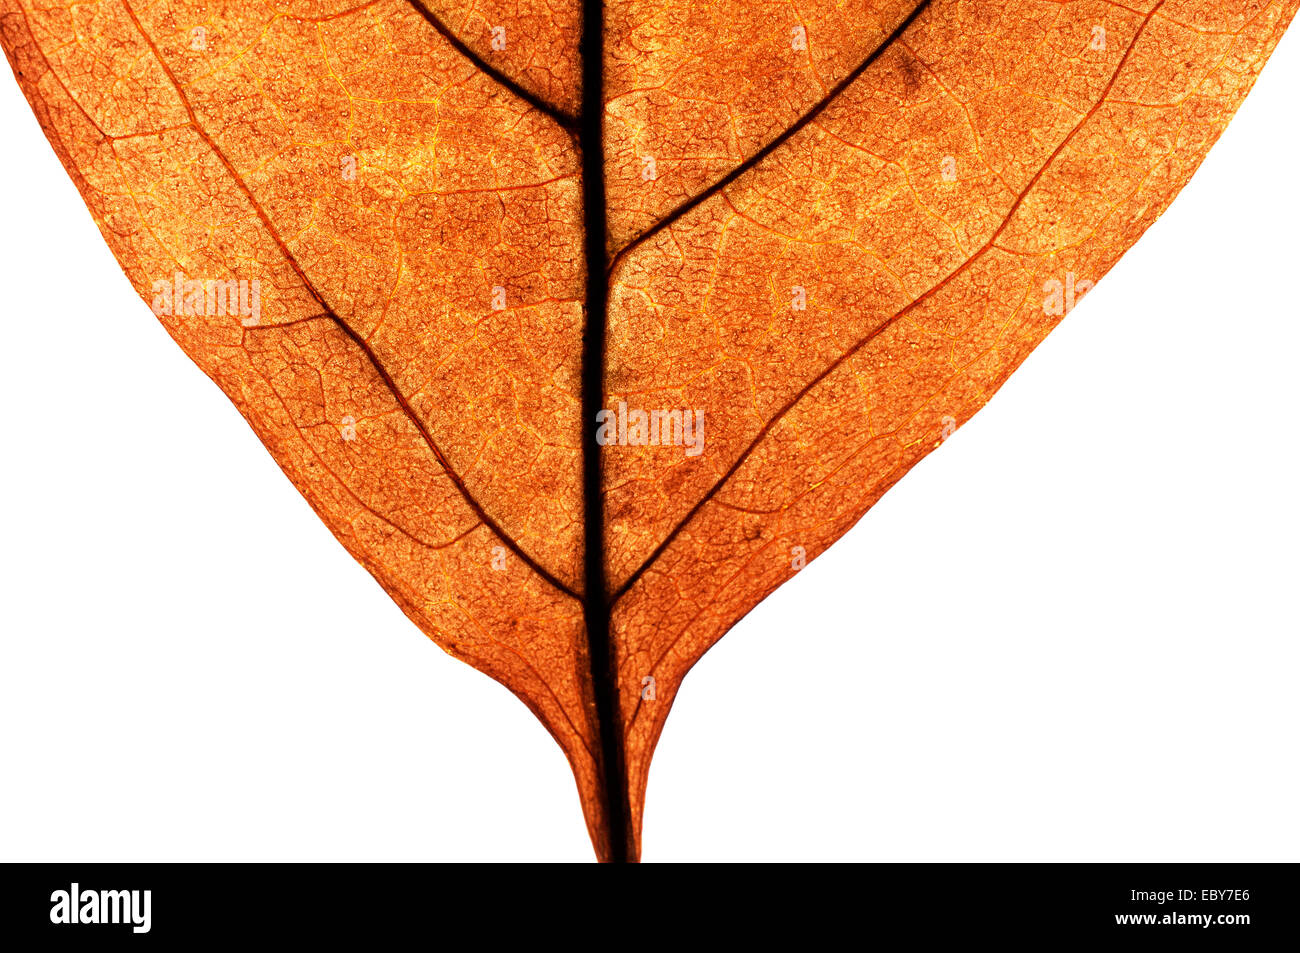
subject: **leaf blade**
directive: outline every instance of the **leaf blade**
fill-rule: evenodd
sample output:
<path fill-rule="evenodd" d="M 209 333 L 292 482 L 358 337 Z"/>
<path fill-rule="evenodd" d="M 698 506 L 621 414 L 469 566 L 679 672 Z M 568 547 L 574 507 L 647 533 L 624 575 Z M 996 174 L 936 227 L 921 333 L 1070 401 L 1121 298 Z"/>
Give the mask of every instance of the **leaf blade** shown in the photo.
<path fill-rule="evenodd" d="M 830 52 L 826 33 L 847 14 L 815 5 L 804 24 L 808 66 L 792 68 L 783 50 L 786 7 L 762 8 L 721 40 L 689 18 L 675 40 L 663 29 L 690 4 L 615 4 L 606 58 L 585 72 L 610 88 L 574 122 L 580 91 L 576 7 L 525 3 L 519 22 L 545 23 L 496 63 L 483 26 L 507 8 L 490 5 L 481 23 L 456 4 L 413 1 L 218 6 L 196 27 L 178 4 L 107 0 L 66 10 L 0 0 L 0 37 L 23 90 L 123 268 L 147 302 L 175 275 L 177 310 L 158 314 L 172 337 L 228 395 L 329 528 L 434 642 L 510 687 L 547 726 L 571 762 L 598 857 L 637 856 L 650 757 L 684 675 L 714 642 L 797 568 L 833 542 L 954 426 L 976 412 L 1073 303 L 1165 208 L 1218 136 L 1296 11 L 1297 0 L 1098 2 L 862 2 L 848 11 L 858 30 Z M 594 398 L 704 410 L 709 453 L 600 447 L 582 406 Z M 692 109 L 750 102 L 747 131 L 676 179 L 637 176 L 644 129 L 661 125 L 678 146 L 693 142 Z M 194 279 L 206 304 L 208 282 L 263 282 L 262 310 L 254 319 L 181 306 Z M 813 76 L 736 95 L 729 85 L 776 62 L 775 74 Z M 619 249 L 607 285 L 585 281 L 602 263 L 601 248 Z M 743 4 L 719 4 L 709 15 L 738 18 Z M 560 51 L 539 72 L 537 50 Z M 720 62 L 683 67 L 702 51 Z M 582 231 L 608 219 L 606 236 Z"/>

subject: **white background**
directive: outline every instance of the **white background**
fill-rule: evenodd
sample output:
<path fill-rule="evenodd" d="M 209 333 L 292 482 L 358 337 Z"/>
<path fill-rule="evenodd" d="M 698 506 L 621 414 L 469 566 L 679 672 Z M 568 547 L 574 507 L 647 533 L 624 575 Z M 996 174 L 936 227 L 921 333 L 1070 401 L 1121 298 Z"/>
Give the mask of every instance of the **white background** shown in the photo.
<path fill-rule="evenodd" d="M 644 859 L 1300 860 L 1300 644 L 1297 640 L 1300 294 L 1298 277 L 1300 32 L 1291 31 L 1219 145 L 1173 207 L 970 424 L 915 469 L 846 537 L 738 625 L 690 674 L 663 735 L 650 780 Z M 0 237 L 4 358 L 0 380 L 0 491 L 5 502 L 0 600 L 0 858 L 55 860 L 316 859 L 591 859 L 568 764 L 538 721 L 502 687 L 447 656 L 421 635 L 315 517 L 220 391 L 193 367 L 130 288 L 5 68 L 0 83 L 5 201 Z"/>

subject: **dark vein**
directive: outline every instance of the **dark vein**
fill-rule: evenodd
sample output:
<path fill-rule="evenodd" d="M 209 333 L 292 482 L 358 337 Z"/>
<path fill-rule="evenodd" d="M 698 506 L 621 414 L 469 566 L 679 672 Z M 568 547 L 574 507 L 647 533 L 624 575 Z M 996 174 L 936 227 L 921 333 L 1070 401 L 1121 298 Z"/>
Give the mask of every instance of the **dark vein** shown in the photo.
<path fill-rule="evenodd" d="M 529 91 L 478 55 L 446 26 L 421 0 L 409 0 L 414 9 L 449 43 L 478 69 L 499 84 L 540 112 L 544 113 L 565 129 L 572 131 L 576 129 L 580 119 L 546 102 L 543 98 Z"/>
<path fill-rule="evenodd" d="M 476 516 L 509 547 L 522 562 L 557 589 L 577 600 L 581 597 L 528 555 L 485 511 L 469 492 L 461 478 L 448 462 L 421 419 L 415 412 L 386 369 L 364 340 L 334 311 L 307 276 L 262 207 L 228 158 L 199 122 L 183 87 L 138 19 L 129 0 L 123 0 L 123 7 L 175 90 L 196 132 L 221 163 L 248 201 L 264 227 L 303 285 L 323 311 L 361 350 L 374 367 L 397 402 L 419 432 L 442 468 Z"/>
<path fill-rule="evenodd" d="M 610 265 L 610 273 L 632 249 L 678 220 L 687 213 L 731 184 L 751 169 L 813 121 L 894 44 L 930 5 L 931 0 L 922 0 L 909 15 L 851 72 L 844 77 L 819 101 L 790 126 L 750 157 L 739 164 L 730 172 L 698 194 L 678 205 L 652 226 L 630 240 L 616 255 Z"/>
<path fill-rule="evenodd" d="M 761 427 L 754 439 L 740 454 L 733 464 L 672 529 L 662 541 L 617 590 L 611 598 L 611 605 L 618 601 L 659 557 L 698 513 L 734 475 L 776 424 L 817 385 L 901 318 L 935 295 L 970 267 L 995 245 L 1027 197 L 1064 149 L 1107 101 L 1108 96 L 1145 29 L 1166 0 L 1160 0 L 1144 19 L 1097 102 L 1062 141 L 1017 197 L 999 226 L 986 243 L 961 265 L 915 300 L 881 323 L 809 381 Z"/>
<path fill-rule="evenodd" d="M 518 543 L 494 520 L 487 513 L 469 491 L 462 479 L 443 454 L 422 420 L 410 405 L 402 391 L 368 345 L 353 328 L 330 309 L 304 275 L 303 279 L 309 292 L 329 313 L 338 326 L 366 356 L 402 409 L 415 426 L 446 474 L 475 515 L 495 534 L 533 571 L 557 589 L 576 599 L 582 599 L 579 595 L 526 553 Z"/>
<path fill-rule="evenodd" d="M 482 528 L 488 528 L 480 519 L 445 543 L 435 544 L 416 536 L 385 516 L 374 512 L 333 469 L 311 442 L 303 440 L 321 468 L 335 479 L 358 505 L 404 536 L 417 544 L 436 551 L 454 546 Z M 492 636 L 473 615 L 467 615 L 469 622 L 481 631 L 488 641 L 516 658 L 543 687 L 554 702 L 564 719 L 589 755 L 595 757 L 585 737 L 574 723 L 567 709 L 550 684 L 519 649 Z M 401 590 L 385 581 L 386 573 L 382 565 L 375 562 L 362 550 L 353 551 L 349 546 L 349 551 L 374 577 L 410 618 L 423 628 L 424 612 L 405 597 Z M 244 336 L 277 330 L 313 321 L 331 321 L 340 326 L 338 319 L 330 312 L 273 325 L 259 326 L 245 329 Z M 252 368 L 274 395 L 282 411 L 292 420 L 293 413 L 270 379 L 253 363 Z M 525 700 L 529 707 L 559 742 L 559 736 L 546 713 L 539 707 Z M 329 524 L 326 511 L 304 492 L 304 498 L 322 521 Z M 282 471 L 293 479 L 286 467 L 281 463 Z M 372 359 L 371 364 L 382 374 L 382 370 Z"/>
<path fill-rule="evenodd" d="M 608 295 L 606 242 L 607 236 L 603 125 L 603 0 L 584 0 L 584 16 L 580 52 L 583 69 L 582 123 L 578 134 L 582 155 L 586 277 L 586 306 L 582 368 L 582 418 L 584 525 L 584 613 L 590 669 L 601 755 L 599 760 L 608 860 L 624 863 L 636 857 L 627 779 L 616 650 L 612 642 L 604 536 L 605 519 L 600 446 L 596 438 L 596 416 L 604 408 L 605 346 Z"/>

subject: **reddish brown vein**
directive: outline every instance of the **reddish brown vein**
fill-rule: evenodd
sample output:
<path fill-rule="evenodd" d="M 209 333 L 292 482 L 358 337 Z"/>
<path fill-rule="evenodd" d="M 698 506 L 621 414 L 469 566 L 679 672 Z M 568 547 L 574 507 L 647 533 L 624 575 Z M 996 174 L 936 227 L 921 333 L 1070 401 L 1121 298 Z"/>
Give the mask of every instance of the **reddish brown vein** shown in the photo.
<path fill-rule="evenodd" d="M 366 342 L 335 312 L 307 276 L 261 206 L 228 158 L 202 126 L 181 84 L 138 19 L 129 0 L 122 0 L 123 7 L 175 90 L 196 132 L 219 160 L 249 202 L 262 224 L 305 288 L 322 309 L 367 357 L 396 401 L 416 428 L 446 474 L 475 515 L 510 548 L 521 561 L 558 590 L 576 599 L 581 599 L 577 592 L 561 581 L 526 553 L 519 544 L 496 523 L 470 493 L 457 472 L 453 469 L 422 420 L 411 407 L 405 396 Z"/>
<path fill-rule="evenodd" d="M 574 116 L 548 103 L 538 95 L 529 91 L 478 55 L 454 33 L 420 0 L 408 0 L 411 4 L 436 31 L 464 57 L 483 73 L 540 112 L 548 116 L 565 129 L 575 131 L 579 123 L 579 117 Z"/>
<path fill-rule="evenodd" d="M 1159 0 L 1155 7 L 1145 16 L 1098 101 L 1062 141 L 1019 194 L 999 226 L 987 242 L 960 266 L 908 305 L 891 316 L 863 337 L 808 382 L 762 426 L 753 440 L 719 479 L 669 532 L 663 540 L 616 591 L 611 599 L 611 605 L 618 601 L 659 557 L 698 513 L 732 477 L 776 424 L 816 386 L 877 337 L 904 316 L 939 292 L 991 249 L 1043 175 L 1077 134 L 1107 102 L 1107 97 L 1150 21 L 1164 4 L 1165 0 Z"/>
<path fill-rule="evenodd" d="M 893 46 L 930 5 L 931 0 L 922 0 L 909 15 L 851 72 L 844 77 L 820 100 L 791 125 L 770 142 L 717 181 L 698 194 L 680 204 L 653 225 L 628 241 L 609 264 L 608 274 L 612 274 L 619 263 L 632 249 L 678 220 L 687 213 L 731 184 L 751 169 L 813 121 L 876 61 Z"/>

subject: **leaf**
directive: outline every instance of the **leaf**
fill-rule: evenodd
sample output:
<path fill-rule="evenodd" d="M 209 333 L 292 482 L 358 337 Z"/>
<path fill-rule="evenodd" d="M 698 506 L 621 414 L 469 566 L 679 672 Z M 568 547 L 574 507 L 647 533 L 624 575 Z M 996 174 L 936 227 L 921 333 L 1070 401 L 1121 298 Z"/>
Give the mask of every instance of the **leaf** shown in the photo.
<path fill-rule="evenodd" d="M 320 0 L 221 2 L 101 0 L 64 7 L 0 0 L 0 39 L 33 109 L 126 274 L 185 352 L 225 391 L 326 525 L 438 645 L 509 686 L 547 726 L 570 759 L 594 845 L 601 859 L 637 858 L 649 760 L 685 672 L 744 614 L 852 526 L 892 484 L 971 415 L 1159 215 L 1194 171 L 1258 75 L 1300 0 L 825 2 L 806 5 L 627 0 L 611 4 Z M 653 419 L 666 440 L 637 442 Z"/>

